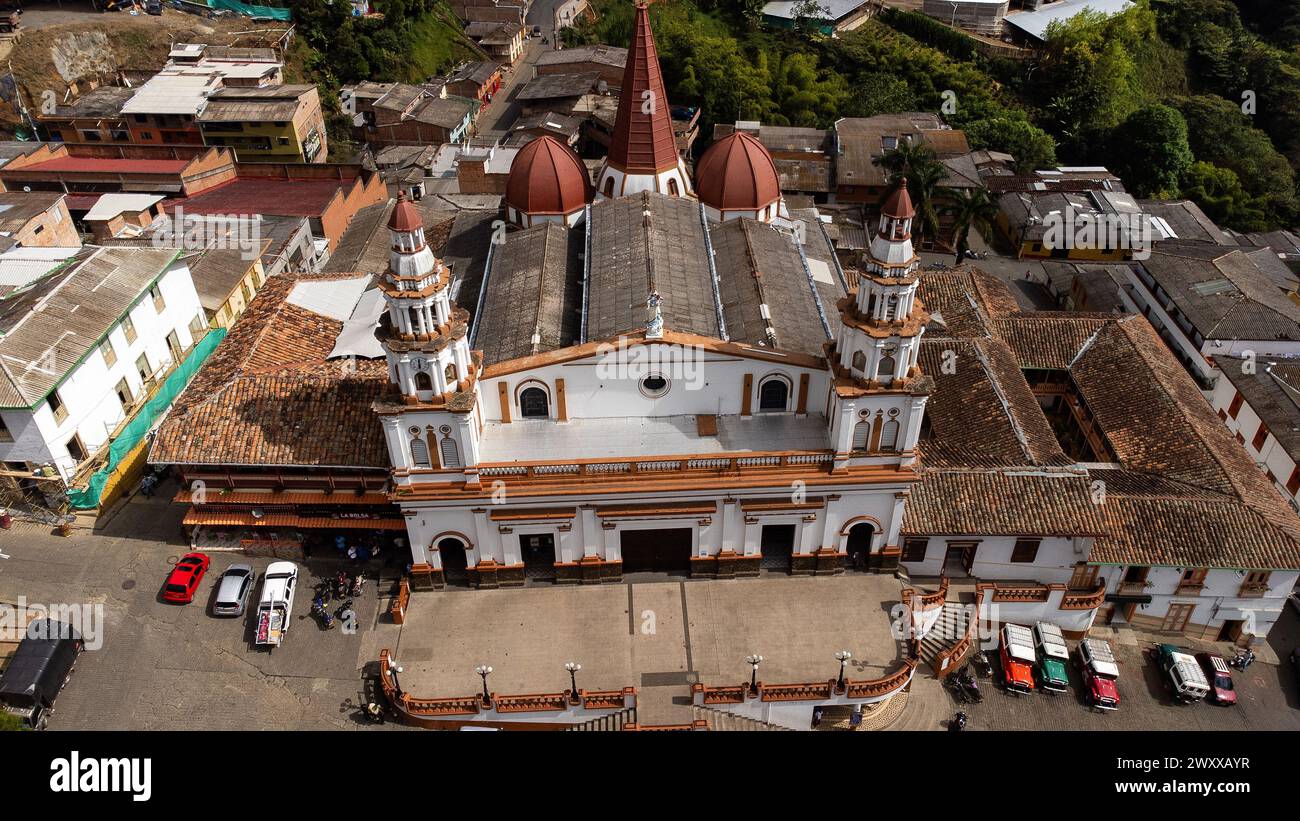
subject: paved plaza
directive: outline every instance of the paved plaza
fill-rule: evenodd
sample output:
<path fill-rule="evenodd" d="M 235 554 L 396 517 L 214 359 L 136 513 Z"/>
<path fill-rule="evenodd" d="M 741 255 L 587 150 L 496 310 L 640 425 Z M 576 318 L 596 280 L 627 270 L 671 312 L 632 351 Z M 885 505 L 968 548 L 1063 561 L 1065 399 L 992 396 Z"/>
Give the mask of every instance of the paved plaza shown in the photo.
<path fill-rule="evenodd" d="M 83 654 L 50 722 L 53 729 L 360 729 L 356 706 L 364 694 L 365 673 L 383 648 L 392 648 L 404 668 L 401 685 L 418 696 L 474 694 L 480 684 L 473 667 L 492 665 L 491 689 L 501 693 L 556 692 L 569 686 L 564 661 L 580 662 L 579 686 L 590 690 L 636 686 L 642 723 L 689 721 L 689 684 L 737 684 L 749 678 L 745 655 L 761 654 L 760 679 L 770 683 L 812 682 L 836 675 L 835 650 L 852 651 L 851 678 L 875 678 L 895 668 L 902 651 L 890 627 L 902 583 L 891 576 L 856 574 L 825 578 L 784 577 L 715 581 L 642 576 L 632 583 L 584 587 L 538 586 L 512 590 L 415 593 L 405 625 L 393 624 L 387 614 L 400 566 L 368 567 L 366 592 L 357 603 L 358 631 L 322 630 L 307 613 L 313 584 L 343 566 L 337 559 L 311 559 L 302 567 L 293 623 L 283 646 L 271 653 L 253 646 L 251 618 L 217 619 L 207 613 L 216 576 L 231 563 L 247 560 L 235 553 L 211 553 L 213 566 L 194 604 L 179 607 L 161 602 L 158 591 L 169 566 L 188 549 L 181 535 L 182 507 L 166 502 L 166 496 L 133 500 L 96 529 L 85 527 L 62 539 L 41 525 L 21 522 L 0 536 L 0 602 L 101 603 L 105 621 L 103 648 Z M 1300 640 L 1300 616 L 1289 610 L 1273 631 L 1269 647 L 1245 674 L 1234 673 L 1241 701 L 1236 707 L 1174 705 L 1143 652 L 1158 637 L 1096 629 L 1114 645 L 1121 665 L 1121 709 L 1113 714 L 1090 711 L 1079 695 L 1076 671 L 1069 694 L 1011 697 L 983 678 L 984 703 L 959 706 L 925 668 L 916 675 L 906 705 L 889 730 L 939 730 L 958 708 L 969 713 L 969 729 L 1300 729 L 1300 694 L 1285 657 Z M 270 560 L 255 559 L 259 573 Z"/>

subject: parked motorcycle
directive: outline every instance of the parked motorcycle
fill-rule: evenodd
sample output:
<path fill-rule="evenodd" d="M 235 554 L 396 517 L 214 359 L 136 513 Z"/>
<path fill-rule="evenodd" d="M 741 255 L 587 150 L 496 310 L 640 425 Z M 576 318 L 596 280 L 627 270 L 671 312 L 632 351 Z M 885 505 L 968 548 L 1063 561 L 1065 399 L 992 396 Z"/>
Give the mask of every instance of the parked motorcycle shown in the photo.
<path fill-rule="evenodd" d="M 354 598 L 361 596 L 364 585 L 364 576 L 362 573 L 358 573 L 351 583 L 349 595 Z"/>
<path fill-rule="evenodd" d="M 973 700 L 968 689 L 960 682 L 956 676 L 949 676 L 945 681 L 945 685 L 952 695 L 954 699 L 963 704 L 972 703 Z"/>
<path fill-rule="evenodd" d="M 967 667 L 963 666 L 956 675 L 957 682 L 972 702 L 979 703 L 983 700 L 982 694 L 974 677 L 969 671 Z"/>
<path fill-rule="evenodd" d="M 1239 648 L 1235 657 L 1227 663 L 1232 667 L 1240 671 L 1245 671 L 1256 659 L 1256 654 L 1248 648 L 1242 649 Z"/>
<path fill-rule="evenodd" d="M 383 708 L 378 704 L 374 702 L 368 702 L 362 709 L 362 717 L 368 721 L 374 723 L 383 724 L 385 720 Z"/>
<path fill-rule="evenodd" d="M 963 712 L 959 711 L 955 715 L 949 722 L 948 726 L 948 730 L 958 732 L 964 730 L 967 722 L 967 715 Z"/>
<path fill-rule="evenodd" d="M 972 661 L 978 674 L 985 677 L 990 676 L 992 671 L 992 665 L 988 658 L 986 651 L 981 650 L 973 654 Z"/>

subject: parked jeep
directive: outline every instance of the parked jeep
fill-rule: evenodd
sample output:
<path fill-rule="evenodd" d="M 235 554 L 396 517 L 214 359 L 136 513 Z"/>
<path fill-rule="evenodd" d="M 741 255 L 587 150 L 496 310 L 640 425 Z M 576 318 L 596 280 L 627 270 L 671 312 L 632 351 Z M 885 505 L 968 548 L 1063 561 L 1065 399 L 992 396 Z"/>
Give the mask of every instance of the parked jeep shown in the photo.
<path fill-rule="evenodd" d="M 1067 665 L 1069 653 L 1060 627 L 1052 623 L 1038 622 L 1033 629 L 1033 636 L 1037 657 L 1036 672 L 1039 686 L 1046 691 L 1056 693 L 1068 691 L 1068 680 Z"/>
<path fill-rule="evenodd" d="M 1003 676 L 1003 685 L 1010 693 L 1023 694 L 1032 692 L 1034 688 L 1033 667 L 1036 659 L 1033 647 L 1033 638 L 1030 630 L 1020 625 L 1008 624 L 1002 627 L 1000 646 L 1000 658 Z"/>
<path fill-rule="evenodd" d="M 1106 641 L 1093 638 L 1085 638 L 1078 646 L 1078 660 L 1089 702 L 1096 708 L 1104 710 L 1118 710 L 1120 698 L 1117 686 L 1119 671 L 1111 647 Z"/>
<path fill-rule="evenodd" d="M 1183 703 L 1193 703 L 1203 700 L 1211 690 L 1203 671 L 1193 656 L 1170 644 L 1160 644 L 1153 651 L 1154 658 L 1176 700 Z"/>

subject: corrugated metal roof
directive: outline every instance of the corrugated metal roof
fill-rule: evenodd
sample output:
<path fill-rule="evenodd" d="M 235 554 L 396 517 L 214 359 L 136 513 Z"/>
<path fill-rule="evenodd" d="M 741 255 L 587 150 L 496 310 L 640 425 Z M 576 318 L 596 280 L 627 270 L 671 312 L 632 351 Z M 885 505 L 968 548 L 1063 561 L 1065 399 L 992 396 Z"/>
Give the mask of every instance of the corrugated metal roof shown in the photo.
<path fill-rule="evenodd" d="M 22 291 L 14 292 L 0 301 L 0 408 L 31 408 L 45 398 L 170 266 L 180 252 L 170 249 L 107 247 L 87 249 L 88 257 Z"/>

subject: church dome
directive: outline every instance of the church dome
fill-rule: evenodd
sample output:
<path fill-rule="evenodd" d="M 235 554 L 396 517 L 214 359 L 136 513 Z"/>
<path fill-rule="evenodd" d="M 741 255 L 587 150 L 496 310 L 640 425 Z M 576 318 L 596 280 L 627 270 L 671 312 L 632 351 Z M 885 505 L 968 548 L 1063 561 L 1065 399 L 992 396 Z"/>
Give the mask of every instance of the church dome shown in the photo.
<path fill-rule="evenodd" d="M 696 193 L 702 203 L 722 211 L 758 211 L 778 200 L 781 195 L 779 179 L 776 167 L 768 151 L 757 139 L 743 132 L 733 132 L 709 147 L 701 157 L 696 167 Z"/>
<path fill-rule="evenodd" d="M 541 136 L 525 145 L 517 154 L 511 166 L 506 186 L 505 201 L 509 207 L 526 214 L 571 214 L 581 209 L 591 198 L 590 178 L 584 165 L 574 152 L 553 137 Z"/>

